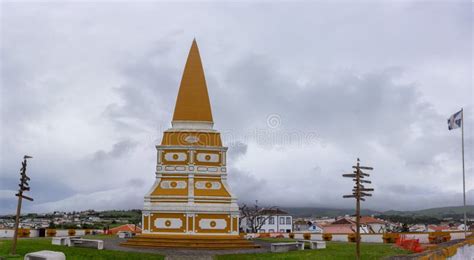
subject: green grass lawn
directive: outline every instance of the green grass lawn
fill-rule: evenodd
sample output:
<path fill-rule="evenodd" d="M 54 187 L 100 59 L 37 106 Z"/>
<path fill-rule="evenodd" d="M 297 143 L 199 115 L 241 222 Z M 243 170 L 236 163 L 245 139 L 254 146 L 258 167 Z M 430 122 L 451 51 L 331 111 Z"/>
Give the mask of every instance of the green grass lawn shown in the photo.
<path fill-rule="evenodd" d="M 51 238 L 37 238 L 33 239 L 19 239 L 17 253 L 22 257 L 8 257 L 11 247 L 11 240 L 0 240 L 0 259 L 22 259 L 26 253 L 43 250 L 60 251 L 66 254 L 67 260 L 74 259 L 165 259 L 161 255 L 145 253 L 128 252 L 105 250 L 98 250 L 90 248 L 71 247 L 51 245 Z M 343 260 L 355 258 L 355 244 L 342 242 L 327 242 L 327 249 L 315 250 L 293 251 L 286 253 L 241 254 L 229 255 L 220 255 L 215 257 L 216 260 L 227 259 L 322 259 L 339 259 Z M 410 252 L 399 249 L 389 244 L 363 243 L 361 247 L 362 255 L 362 259 L 366 260 L 379 259 L 388 256 L 406 254 Z M 292 239 L 286 239 L 264 238 L 261 241 L 272 242 L 286 242 L 295 241 Z M 107 236 L 89 236 L 93 238 L 107 239 L 114 237 L 109 235 Z"/>
<path fill-rule="evenodd" d="M 219 260 L 246 259 L 310 259 L 339 260 L 355 259 L 355 243 L 337 242 L 327 242 L 327 248 L 318 250 L 291 251 L 286 253 L 274 253 L 252 254 L 219 255 L 215 258 Z M 380 259 L 389 256 L 396 255 L 409 254 L 410 252 L 397 248 L 392 245 L 388 244 L 364 243 L 361 246 L 361 259 L 367 260 Z M 280 239 L 264 238 L 263 241 L 272 242 L 286 242 L 293 241 L 290 239 Z"/>
<path fill-rule="evenodd" d="M 279 243 L 288 242 L 292 242 L 296 241 L 295 239 L 287 238 L 259 238 L 256 240 L 266 241 L 264 242 Z"/>
<path fill-rule="evenodd" d="M 86 239 L 99 239 L 101 240 L 114 238 L 118 237 L 117 235 L 113 235 L 111 234 L 107 235 L 103 234 L 99 234 L 95 235 L 90 235 L 80 236 Z"/>
<path fill-rule="evenodd" d="M 0 259 L 23 259 L 25 254 L 32 252 L 44 250 L 59 251 L 63 252 L 68 260 L 75 259 L 147 259 L 164 259 L 164 256 L 155 254 L 128 252 L 105 250 L 99 250 L 91 248 L 68 247 L 66 246 L 51 245 L 51 238 L 37 238 L 33 239 L 18 239 L 17 254 L 22 257 L 7 257 L 11 249 L 11 240 L 0 240 Z"/>

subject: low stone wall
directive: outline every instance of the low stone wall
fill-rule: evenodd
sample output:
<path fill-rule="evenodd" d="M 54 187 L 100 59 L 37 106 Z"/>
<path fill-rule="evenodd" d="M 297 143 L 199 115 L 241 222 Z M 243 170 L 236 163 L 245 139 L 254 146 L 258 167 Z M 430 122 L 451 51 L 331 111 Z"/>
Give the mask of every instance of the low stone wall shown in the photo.
<path fill-rule="evenodd" d="M 304 236 L 310 234 L 311 240 L 323 240 L 323 233 L 315 233 L 303 232 L 299 232 L 290 233 L 262 233 L 248 234 L 248 236 L 253 238 L 261 236 L 262 237 L 286 237 L 284 238 L 292 237 L 296 239 L 304 239 Z M 411 232 L 405 233 L 395 233 L 401 236 L 403 236 L 407 239 L 418 239 L 420 243 L 429 243 L 429 232 L 417 232 L 419 233 Z M 374 234 L 361 234 L 361 241 L 369 243 L 384 243 L 384 233 L 376 233 Z M 343 234 L 331 234 L 332 236 L 331 241 L 349 242 L 348 233 Z M 450 231 L 451 240 L 465 239 L 463 231 Z M 472 234 L 472 230 L 466 233 L 468 234 Z"/>
<path fill-rule="evenodd" d="M 0 238 L 12 238 L 14 235 L 14 229 L 0 229 Z M 69 236 L 70 236 L 70 229 L 54 229 L 56 232 L 54 236 L 56 237 Z M 28 237 L 39 237 L 39 233 L 40 233 L 39 229 L 29 229 L 29 233 Z M 83 236 L 87 233 L 85 229 L 73 229 L 74 231 L 74 235 L 79 236 Z M 91 235 L 93 230 L 95 233 L 101 234 L 104 232 L 101 230 L 94 230 L 87 229 L 87 232 L 88 230 Z M 45 236 L 49 237 L 51 235 L 48 235 L 47 231 L 52 229 L 46 229 L 45 232 Z"/>
<path fill-rule="evenodd" d="M 331 241 L 348 242 L 348 234 L 332 234 L 332 239 Z"/>
<path fill-rule="evenodd" d="M 322 235 L 321 233 L 315 233 L 311 234 L 311 240 L 323 240 Z"/>
<path fill-rule="evenodd" d="M 295 239 L 304 239 L 304 236 L 303 238 L 304 234 L 302 233 L 295 233 L 294 236 Z"/>
<path fill-rule="evenodd" d="M 38 237 L 39 235 L 39 230 L 35 229 L 30 229 L 30 233 L 29 237 Z"/>
<path fill-rule="evenodd" d="M 56 235 L 54 236 L 58 237 L 69 236 L 68 231 L 68 229 L 64 230 L 56 229 Z"/>
<path fill-rule="evenodd" d="M 458 232 L 454 233 L 455 232 L 451 233 L 450 232 L 451 238 L 452 240 L 463 239 L 464 239 L 464 233 L 462 232 Z"/>
<path fill-rule="evenodd" d="M 14 230 L 12 229 L 1 229 L 0 232 L 0 238 L 4 238 L 13 237 L 14 235 Z"/>
<path fill-rule="evenodd" d="M 361 242 L 374 243 L 383 243 L 383 234 L 365 234 L 361 235 Z"/>

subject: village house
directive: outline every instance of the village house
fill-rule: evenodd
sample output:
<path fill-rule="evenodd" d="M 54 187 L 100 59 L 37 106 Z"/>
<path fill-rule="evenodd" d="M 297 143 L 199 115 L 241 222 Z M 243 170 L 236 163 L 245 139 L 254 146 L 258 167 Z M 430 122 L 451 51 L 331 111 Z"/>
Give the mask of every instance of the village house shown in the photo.
<path fill-rule="evenodd" d="M 323 229 L 322 225 L 321 225 L 316 222 L 314 222 L 302 219 L 301 219 L 294 221 L 294 226 L 293 230 L 296 231 L 308 231 L 314 233 L 323 233 Z"/>
<path fill-rule="evenodd" d="M 422 224 L 416 224 L 409 227 L 409 232 L 426 232 L 427 230 L 427 229 L 426 225 Z"/>
<path fill-rule="evenodd" d="M 345 217 L 340 219 L 339 219 L 328 225 L 323 226 L 324 232 L 329 233 L 352 233 L 356 231 L 356 222 L 355 218 L 351 217 Z M 385 233 L 387 226 L 387 222 L 368 216 L 362 216 L 360 219 L 360 233 Z"/>
<path fill-rule="evenodd" d="M 464 224 L 455 224 L 453 227 L 454 231 L 455 230 L 463 231 L 465 226 Z"/>
<path fill-rule="evenodd" d="M 257 219 L 258 223 L 262 225 L 258 231 L 260 233 L 273 233 L 277 232 L 284 233 L 289 233 L 293 232 L 293 218 L 289 213 L 279 209 L 263 209 L 260 213 L 260 215 Z M 242 221 L 242 224 L 246 225 L 245 221 Z"/>
<path fill-rule="evenodd" d="M 373 217 L 367 216 L 362 216 L 360 219 L 360 223 L 367 226 L 367 227 L 370 232 L 368 233 L 384 233 L 386 230 L 387 223 L 384 221 L 377 219 Z"/>
<path fill-rule="evenodd" d="M 296 231 L 306 231 L 311 224 L 311 222 L 303 219 L 298 219 L 294 221 L 293 226 L 293 230 Z"/>
<path fill-rule="evenodd" d="M 142 229 L 140 227 L 133 224 L 126 224 L 112 228 L 109 231 L 108 229 L 108 234 L 116 234 L 119 232 L 126 232 L 137 233 L 141 233 L 142 231 Z"/>
<path fill-rule="evenodd" d="M 309 226 L 308 231 L 315 233 L 323 233 L 324 229 L 323 231 L 323 226 L 319 224 L 314 222 L 315 223 L 312 223 L 310 227 Z"/>
<path fill-rule="evenodd" d="M 327 225 L 331 224 L 337 220 L 336 218 L 329 218 L 325 217 L 323 218 L 319 218 L 313 219 L 310 221 L 314 224 L 315 223 L 322 227 Z"/>
<path fill-rule="evenodd" d="M 340 234 L 346 234 L 355 233 L 355 229 L 352 224 L 328 224 L 330 225 L 323 226 L 323 233 Z M 361 229 L 361 233 L 363 233 L 362 230 L 362 226 Z"/>
<path fill-rule="evenodd" d="M 445 225 L 438 225 L 440 226 L 434 225 L 428 225 L 427 230 L 428 232 L 432 232 L 449 231 L 451 228 L 449 226 Z"/>

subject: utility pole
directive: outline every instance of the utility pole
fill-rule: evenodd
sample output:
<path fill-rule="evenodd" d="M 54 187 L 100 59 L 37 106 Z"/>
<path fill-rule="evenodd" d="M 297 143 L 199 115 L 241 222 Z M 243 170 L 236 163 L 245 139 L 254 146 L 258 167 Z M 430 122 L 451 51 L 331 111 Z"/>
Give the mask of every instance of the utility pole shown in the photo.
<path fill-rule="evenodd" d="M 363 183 L 371 184 L 371 181 L 363 179 L 366 177 L 369 177 L 370 175 L 366 173 L 362 172 L 362 170 L 373 170 L 373 168 L 365 166 L 360 166 L 360 161 L 357 157 L 357 164 L 351 167 L 356 170 L 351 174 L 342 174 L 343 177 L 351 178 L 355 182 L 355 186 L 353 187 L 351 195 L 344 195 L 343 198 L 356 198 L 356 260 L 360 260 L 360 201 L 365 201 L 365 197 L 369 197 L 373 195 L 369 193 L 375 190 L 372 188 L 366 188 Z"/>
<path fill-rule="evenodd" d="M 14 195 L 18 197 L 18 202 L 16 216 L 15 225 L 14 236 L 11 251 L 11 255 L 16 255 L 16 251 L 18 232 L 20 217 L 21 212 L 22 200 L 23 198 L 28 200 L 33 201 L 33 198 L 23 195 L 24 190 L 25 191 L 29 191 L 30 187 L 28 185 L 28 181 L 31 179 L 26 175 L 27 159 L 32 158 L 31 156 L 25 155 L 23 160 L 22 163 L 22 167 L 20 171 L 21 178 L 20 179 L 19 190 L 17 194 Z"/>

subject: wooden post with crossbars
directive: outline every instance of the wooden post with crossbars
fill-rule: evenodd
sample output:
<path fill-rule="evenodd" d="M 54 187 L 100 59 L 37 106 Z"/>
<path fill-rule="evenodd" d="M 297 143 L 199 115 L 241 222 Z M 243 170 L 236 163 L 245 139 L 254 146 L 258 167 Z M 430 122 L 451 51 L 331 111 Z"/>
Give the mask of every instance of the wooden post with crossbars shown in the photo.
<path fill-rule="evenodd" d="M 20 171 L 21 178 L 20 179 L 19 190 L 17 194 L 14 195 L 18 197 L 18 202 L 15 223 L 14 235 L 13 239 L 11 251 L 11 255 L 16 255 L 16 250 L 18 234 L 19 224 L 21 211 L 22 201 L 23 198 L 28 200 L 33 201 L 33 198 L 23 195 L 24 190 L 25 191 L 29 191 L 30 187 L 28 185 L 28 181 L 31 179 L 26 175 L 27 159 L 32 158 L 31 156 L 25 155 L 22 162 L 22 167 Z"/>
<path fill-rule="evenodd" d="M 344 195 L 343 198 L 356 198 L 356 239 L 355 237 L 356 243 L 356 259 L 360 260 L 360 201 L 365 201 L 365 197 L 369 197 L 373 195 L 369 193 L 375 190 L 372 188 L 368 188 L 363 185 L 365 183 L 369 184 L 372 182 L 365 178 L 371 176 L 361 170 L 373 170 L 373 167 L 361 166 L 359 158 L 357 158 L 357 164 L 351 167 L 356 170 L 349 174 L 344 174 L 341 176 L 348 178 L 354 178 L 352 179 L 355 183 L 351 195 Z"/>

